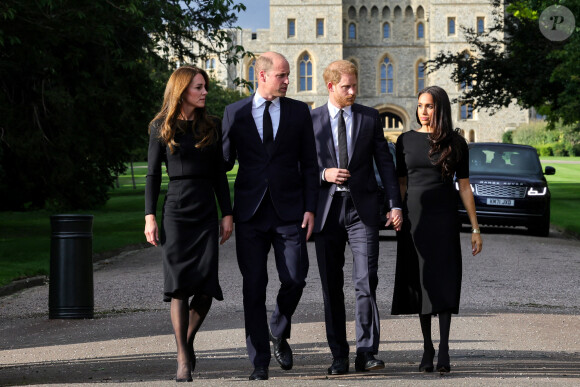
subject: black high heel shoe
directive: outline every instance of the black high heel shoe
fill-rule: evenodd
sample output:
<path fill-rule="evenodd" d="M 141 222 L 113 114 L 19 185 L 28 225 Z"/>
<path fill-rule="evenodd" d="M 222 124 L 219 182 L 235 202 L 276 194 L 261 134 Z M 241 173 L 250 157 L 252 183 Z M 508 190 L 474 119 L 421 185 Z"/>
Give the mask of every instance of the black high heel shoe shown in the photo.
<path fill-rule="evenodd" d="M 437 364 L 436 369 L 440 374 L 449 373 L 451 369 L 450 364 L 449 347 L 445 348 L 439 347 L 438 360 Z"/>
<path fill-rule="evenodd" d="M 192 382 L 193 380 L 192 375 L 191 377 L 191 372 L 190 372 L 188 377 L 184 378 L 178 378 L 176 375 L 175 381 L 178 382 Z M 178 363 L 177 371 L 179 371 L 179 365 Z"/>
<path fill-rule="evenodd" d="M 433 360 L 435 355 L 435 350 L 433 346 L 429 348 L 424 349 L 423 357 L 419 366 L 419 371 L 422 372 L 433 372 L 434 368 L 433 364 Z"/>

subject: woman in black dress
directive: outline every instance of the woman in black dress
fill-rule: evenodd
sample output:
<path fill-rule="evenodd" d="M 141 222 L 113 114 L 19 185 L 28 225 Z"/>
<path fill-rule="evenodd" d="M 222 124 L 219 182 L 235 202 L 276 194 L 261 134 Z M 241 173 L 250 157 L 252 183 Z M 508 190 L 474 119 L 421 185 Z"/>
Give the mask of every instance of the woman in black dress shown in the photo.
<path fill-rule="evenodd" d="M 482 250 L 482 241 L 477 220 L 473 195 L 469 182 L 468 149 L 466 142 L 452 127 L 451 108 L 447 94 L 441 87 L 431 86 L 419 91 L 416 118 L 422 128 L 402 133 L 397 140 L 396 149 L 397 172 L 402 196 L 404 200 L 404 220 L 402 230 L 397 233 L 397 264 L 392 309 L 392 314 L 419 314 L 424 343 L 424 351 L 419 371 L 432 372 L 435 351 L 431 337 L 431 315 L 439 315 L 440 339 L 436 371 L 450 372 L 449 346 L 448 342 L 452 313 L 458 313 L 461 287 L 462 265 L 460 242 L 460 226 L 457 211 L 457 195 L 453 181 L 454 174 L 457 179 L 460 197 L 467 211 L 472 228 L 471 240 L 473 256 Z"/>
<path fill-rule="evenodd" d="M 170 302 L 171 318 L 177 345 L 177 381 L 192 381 L 191 374 L 195 367 L 194 338 L 209 310 L 213 299 L 224 300 L 218 278 L 218 237 L 222 245 L 230 236 L 233 229 L 233 220 L 228 182 L 223 164 L 221 137 L 221 123 L 218 118 L 208 117 L 205 106 L 205 98 L 208 91 L 209 80 L 205 71 L 191 66 L 182 66 L 172 74 L 167 84 L 161 110 L 151 122 L 145 199 L 146 213 L 145 234 L 149 243 L 162 246 L 164 277 L 164 301 Z M 156 220 L 156 209 L 162 177 L 162 165 L 164 161 L 170 179 L 163 208 L 162 227 L 159 232 Z M 222 213 L 222 220 L 219 226 L 215 200 L 216 196 Z"/>

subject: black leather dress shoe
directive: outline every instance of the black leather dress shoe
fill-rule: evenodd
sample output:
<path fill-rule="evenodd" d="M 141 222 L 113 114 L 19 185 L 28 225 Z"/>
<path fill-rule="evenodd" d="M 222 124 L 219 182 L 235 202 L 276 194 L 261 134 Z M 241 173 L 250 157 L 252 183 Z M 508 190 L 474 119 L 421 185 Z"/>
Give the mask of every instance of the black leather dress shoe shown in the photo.
<path fill-rule="evenodd" d="M 386 367 L 383 361 L 375 358 L 373 354 L 369 352 L 362 352 L 357 354 L 355 361 L 355 372 L 363 372 L 373 370 L 382 369 Z"/>
<path fill-rule="evenodd" d="M 274 349 L 274 356 L 277 361 L 280 365 L 283 370 L 288 370 L 292 369 L 293 365 L 293 358 L 292 351 L 286 339 L 280 338 L 281 339 L 274 337 L 270 332 L 270 340 L 272 341 Z"/>
<path fill-rule="evenodd" d="M 331 375 L 340 375 L 345 374 L 349 372 L 349 359 L 347 358 L 334 358 L 332 365 L 328 368 L 328 374 Z"/>
<path fill-rule="evenodd" d="M 254 371 L 252 373 L 249 377 L 249 380 L 268 380 L 268 367 L 255 367 Z"/>

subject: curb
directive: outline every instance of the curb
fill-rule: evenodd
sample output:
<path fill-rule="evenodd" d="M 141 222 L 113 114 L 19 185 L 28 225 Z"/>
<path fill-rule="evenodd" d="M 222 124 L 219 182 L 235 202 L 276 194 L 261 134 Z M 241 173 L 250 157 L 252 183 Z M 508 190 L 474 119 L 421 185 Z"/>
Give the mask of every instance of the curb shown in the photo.
<path fill-rule="evenodd" d="M 17 292 L 21 290 L 29 288 L 46 284 L 48 281 L 48 276 L 34 276 L 36 277 L 31 277 L 19 280 L 12 281 L 11 283 L 0 288 L 0 297 L 9 295 Z"/>
<path fill-rule="evenodd" d="M 8 284 L 0 287 L 0 297 L 2 297 L 13 294 L 21 290 L 27 289 L 32 287 L 46 285 L 49 281 L 49 276 L 42 275 L 44 276 L 38 276 L 30 277 L 18 280 L 15 280 Z M 112 258 L 126 253 L 152 247 L 147 243 L 141 243 L 139 244 L 134 244 L 119 248 L 99 253 L 93 253 L 92 258 L 93 263 Z"/>

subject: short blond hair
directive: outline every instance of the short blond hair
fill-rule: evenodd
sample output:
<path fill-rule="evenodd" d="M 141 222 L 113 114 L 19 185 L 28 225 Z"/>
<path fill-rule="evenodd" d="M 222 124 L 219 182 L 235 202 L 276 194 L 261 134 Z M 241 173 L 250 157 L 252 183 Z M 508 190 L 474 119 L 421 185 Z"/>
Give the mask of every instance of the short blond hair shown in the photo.
<path fill-rule="evenodd" d="M 356 66 L 352 62 L 345 60 L 338 60 L 330 63 L 324 71 L 323 76 L 324 80 L 326 84 L 331 83 L 335 85 L 339 83 L 343 74 L 353 74 L 358 80 L 358 70 Z"/>

